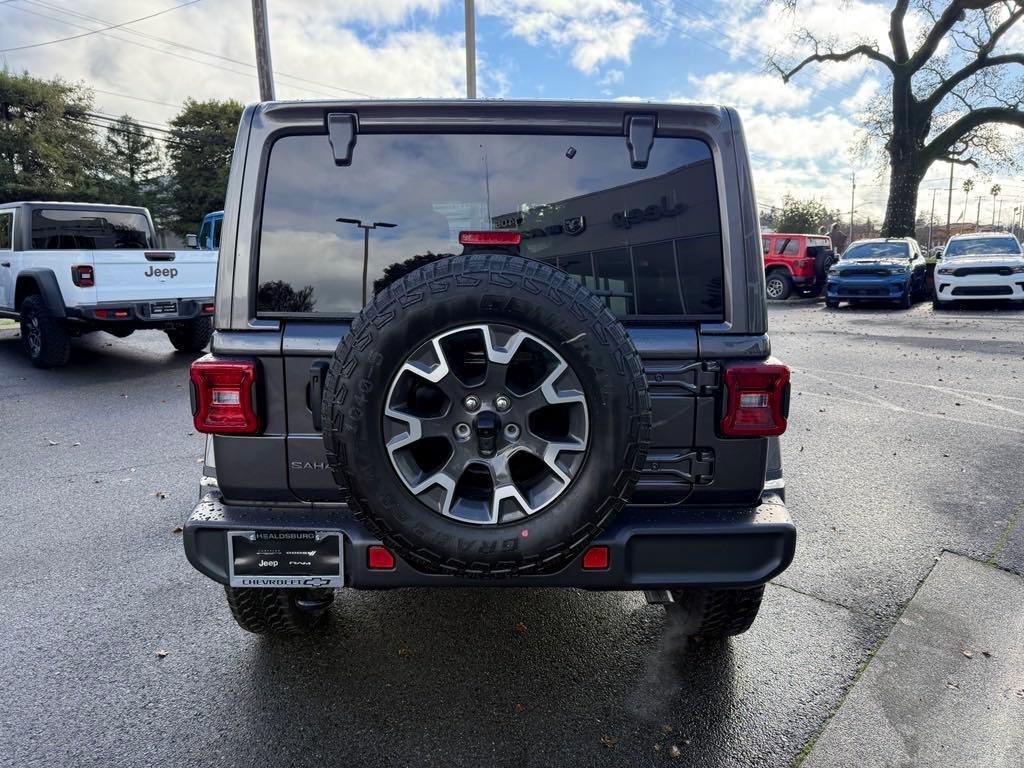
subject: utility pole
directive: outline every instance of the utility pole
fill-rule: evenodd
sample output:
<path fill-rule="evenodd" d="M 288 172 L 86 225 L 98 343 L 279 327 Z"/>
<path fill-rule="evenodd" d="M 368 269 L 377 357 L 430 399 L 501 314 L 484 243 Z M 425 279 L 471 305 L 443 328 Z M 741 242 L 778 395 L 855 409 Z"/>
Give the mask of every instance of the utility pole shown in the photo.
<path fill-rule="evenodd" d="M 928 250 L 930 251 L 932 247 L 932 236 L 934 217 L 934 212 L 937 189 L 933 189 L 933 194 L 932 198 L 931 211 L 929 218 L 928 233 Z"/>
<path fill-rule="evenodd" d="M 854 240 L 854 216 L 855 194 L 856 185 L 855 182 L 855 172 L 851 172 L 851 197 L 850 220 L 850 227 L 848 243 L 852 243 Z"/>
<path fill-rule="evenodd" d="M 954 171 L 954 164 L 950 161 L 950 173 L 949 188 L 947 208 L 947 216 L 946 235 L 947 241 L 951 234 L 951 210 L 953 189 Z"/>
<path fill-rule="evenodd" d="M 975 232 L 980 232 L 980 212 L 982 200 L 982 196 L 980 195 L 978 196 L 977 205 L 976 221 L 975 228 Z"/>
<path fill-rule="evenodd" d="M 466 48 L 467 98 L 475 99 L 477 95 L 476 82 L 475 19 L 475 5 L 474 0 L 465 0 L 465 28 Z"/>
<path fill-rule="evenodd" d="M 274 101 L 275 97 L 266 7 L 265 0 L 252 0 L 252 11 L 259 85 L 261 101 Z"/>

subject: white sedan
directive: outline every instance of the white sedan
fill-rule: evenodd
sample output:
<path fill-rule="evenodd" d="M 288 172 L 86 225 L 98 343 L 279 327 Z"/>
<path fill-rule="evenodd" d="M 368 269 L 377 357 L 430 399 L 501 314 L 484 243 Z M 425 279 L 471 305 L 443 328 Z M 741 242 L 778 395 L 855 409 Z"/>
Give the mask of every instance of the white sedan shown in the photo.
<path fill-rule="evenodd" d="M 950 239 L 935 271 L 935 282 L 934 307 L 939 308 L 957 301 L 1002 299 L 1024 301 L 1024 252 L 1018 240 L 1012 234 L 992 232 L 960 235 Z"/>

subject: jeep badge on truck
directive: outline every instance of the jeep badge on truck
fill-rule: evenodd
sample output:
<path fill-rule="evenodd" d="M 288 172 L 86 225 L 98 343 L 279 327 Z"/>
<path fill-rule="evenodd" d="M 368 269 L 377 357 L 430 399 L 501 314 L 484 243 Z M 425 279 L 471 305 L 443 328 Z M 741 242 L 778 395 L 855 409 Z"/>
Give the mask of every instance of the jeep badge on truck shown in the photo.
<path fill-rule="evenodd" d="M 638 591 L 666 609 L 676 637 L 737 635 L 749 629 L 758 612 L 766 583 L 789 566 L 795 552 L 795 529 L 786 509 L 778 437 L 787 427 L 790 370 L 770 355 L 763 263 L 749 163 L 739 117 L 732 109 L 700 106 L 603 103 L 393 101 L 264 103 L 245 109 L 235 147 L 223 223 L 212 353 L 192 363 L 190 382 L 194 428 L 208 435 L 201 500 L 184 527 L 184 551 L 195 568 L 224 587 L 229 608 L 240 627 L 255 633 L 296 634 L 314 630 L 340 588 L 451 587 L 559 587 Z M 315 253 L 295 248 L 296 241 L 325 244 Z M 296 536 L 304 553 L 289 555 Z"/>

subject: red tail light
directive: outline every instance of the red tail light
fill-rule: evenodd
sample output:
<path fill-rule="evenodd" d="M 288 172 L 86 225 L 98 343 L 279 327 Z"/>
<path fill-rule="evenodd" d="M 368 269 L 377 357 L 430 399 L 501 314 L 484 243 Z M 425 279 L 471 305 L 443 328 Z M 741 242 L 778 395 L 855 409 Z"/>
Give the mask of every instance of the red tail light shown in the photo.
<path fill-rule="evenodd" d="M 73 265 L 71 269 L 73 284 L 78 287 L 93 287 L 95 284 L 94 269 L 92 265 Z"/>
<path fill-rule="evenodd" d="M 724 436 L 741 437 L 770 436 L 783 434 L 787 426 L 790 372 L 787 366 L 776 363 L 731 365 L 725 368 L 724 382 L 726 390 L 726 402 L 721 424 L 721 431 Z"/>
<path fill-rule="evenodd" d="M 251 360 L 218 360 L 209 355 L 194 362 L 190 370 L 193 417 L 196 430 L 203 433 L 230 434 L 254 434 L 260 431 L 260 421 L 255 402 L 255 387 L 257 379 L 256 363 Z"/>
<path fill-rule="evenodd" d="M 459 243 L 463 245 L 519 245 L 521 241 L 521 234 L 517 232 L 489 231 L 461 231 L 459 235 Z"/>
<path fill-rule="evenodd" d="M 608 570 L 610 561 L 610 554 L 608 546 L 600 545 L 594 545 L 585 551 L 582 561 L 582 568 L 585 570 Z"/>
<path fill-rule="evenodd" d="M 214 314 L 215 305 L 212 303 L 204 303 L 201 308 L 203 314 Z"/>
<path fill-rule="evenodd" d="M 388 549 L 383 546 L 377 545 L 372 545 L 367 549 L 368 561 L 368 568 L 372 570 L 393 570 L 396 564 L 394 556 Z"/>

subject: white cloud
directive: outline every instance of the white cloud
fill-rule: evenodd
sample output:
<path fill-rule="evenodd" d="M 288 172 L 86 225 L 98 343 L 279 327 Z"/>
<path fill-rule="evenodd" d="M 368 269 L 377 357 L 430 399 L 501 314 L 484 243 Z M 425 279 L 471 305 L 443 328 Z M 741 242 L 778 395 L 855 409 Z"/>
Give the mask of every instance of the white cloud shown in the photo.
<path fill-rule="evenodd" d="M 779 77 L 761 73 L 739 72 L 722 72 L 710 73 L 703 77 L 689 76 L 689 82 L 695 89 L 695 101 L 741 107 L 759 107 L 767 109 L 795 110 L 806 106 L 811 98 L 811 91 L 806 88 L 784 83 Z"/>
<path fill-rule="evenodd" d="M 748 143 L 751 153 L 771 160 L 792 161 L 802 160 L 837 161 L 841 163 L 847 152 L 856 139 L 859 126 L 846 118 L 831 112 L 812 115 L 769 114 L 747 111 L 742 117 Z"/>
<path fill-rule="evenodd" d="M 254 63 L 252 28 L 247 6 L 240 12 L 239 0 L 208 0 L 129 27 L 47 46 L 5 54 L 6 66 L 15 71 L 28 70 L 32 75 L 79 80 L 95 89 L 145 99 L 139 100 L 96 92 L 96 109 L 110 114 L 128 113 L 143 121 L 166 123 L 185 99 L 234 98 L 246 104 L 259 99 Z M 437 14 L 449 0 L 356 0 L 344 3 L 308 0 L 301 3 L 269 2 L 272 54 L 278 98 L 359 98 L 353 91 L 377 97 L 459 97 L 465 94 L 465 68 L 462 33 L 440 34 L 417 21 Z M 0 6 L 0 18 L 4 23 L 4 47 L 31 44 L 102 27 L 100 23 L 18 3 Z M 133 0 L 77 2 L 73 10 L 112 22 L 137 17 L 151 9 Z M 497 95 L 508 87 L 501 74 L 491 69 L 486 55 L 479 56 L 480 94 Z M 136 31 L 191 46 L 213 56 L 137 36 Z M 372 28 L 360 35 L 349 24 Z M 27 9 L 53 18 L 43 18 Z"/>
<path fill-rule="evenodd" d="M 569 49 L 572 65 L 585 74 L 594 74 L 600 66 L 613 62 L 629 63 L 633 47 L 639 38 L 654 34 L 640 4 L 621 0 L 483 0 L 478 9 L 482 15 L 498 17 L 507 25 L 511 34 L 534 46 L 550 45 L 560 49 Z"/>
<path fill-rule="evenodd" d="M 617 69 L 609 69 L 601 79 L 598 84 L 605 85 L 614 85 L 621 84 L 624 79 L 624 71 Z"/>

